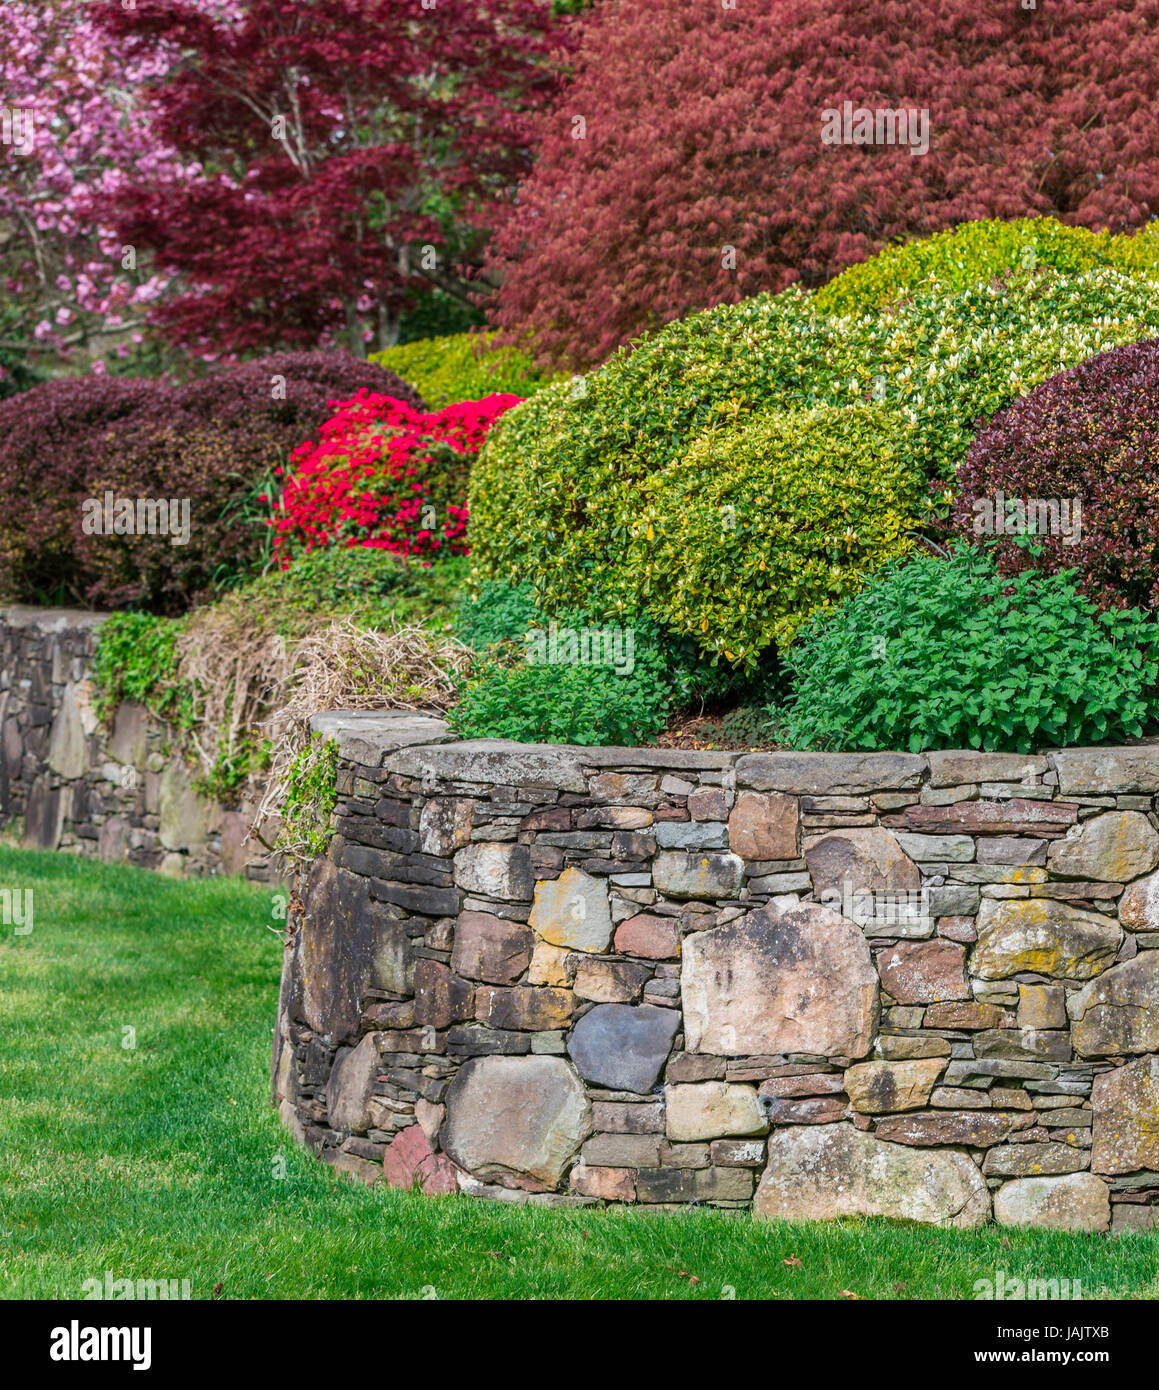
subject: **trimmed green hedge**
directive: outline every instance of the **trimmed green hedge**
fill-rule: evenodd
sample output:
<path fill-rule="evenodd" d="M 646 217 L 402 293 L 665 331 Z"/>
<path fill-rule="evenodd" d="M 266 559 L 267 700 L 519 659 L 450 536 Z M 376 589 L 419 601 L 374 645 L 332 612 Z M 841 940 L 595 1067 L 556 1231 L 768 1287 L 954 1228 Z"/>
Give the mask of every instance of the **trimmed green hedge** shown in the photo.
<path fill-rule="evenodd" d="M 817 291 L 816 303 L 820 313 L 861 314 L 886 307 L 924 289 L 959 290 L 1004 274 L 1047 266 L 1067 274 L 1078 274 L 1105 265 L 1135 269 L 1154 268 L 1154 245 L 1135 244 L 1135 239 L 1063 225 L 1051 217 L 980 221 L 966 223 L 923 239 L 888 249 L 869 260 L 851 266 Z"/>
<path fill-rule="evenodd" d="M 370 356 L 370 361 L 401 376 L 414 385 L 433 410 L 447 405 L 482 399 L 493 394 L 532 395 L 549 379 L 542 374 L 528 355 L 512 347 L 491 347 L 494 335 L 463 333 L 443 337 L 424 339 L 386 349 Z"/>
<path fill-rule="evenodd" d="M 923 481 L 910 462 L 906 429 L 883 407 L 857 404 L 760 415 L 732 429 L 699 436 L 686 453 L 649 478 L 641 493 L 645 507 L 624 557 L 637 574 L 643 598 L 659 579 L 650 609 L 671 628 L 693 634 L 704 648 L 734 662 L 754 659 L 772 638 L 783 647 L 810 613 L 859 590 L 867 573 L 909 552 L 913 544 L 908 534 L 922 506 Z"/>

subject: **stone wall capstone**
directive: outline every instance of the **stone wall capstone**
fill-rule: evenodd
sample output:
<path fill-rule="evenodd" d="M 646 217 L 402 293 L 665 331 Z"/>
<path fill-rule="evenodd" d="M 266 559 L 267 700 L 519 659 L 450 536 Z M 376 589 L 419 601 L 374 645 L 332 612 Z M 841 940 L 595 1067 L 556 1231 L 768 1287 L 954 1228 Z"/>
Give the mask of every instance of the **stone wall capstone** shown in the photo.
<path fill-rule="evenodd" d="M 98 629 L 105 615 L 75 610 L 12 607 L 0 609 L 0 830 L 18 834 L 23 847 L 63 850 L 110 862 L 124 862 L 172 875 L 241 874 L 261 882 L 273 881 L 270 858 L 255 841 L 245 842 L 254 808 L 243 804 L 230 810 L 196 792 L 192 774 L 176 750 L 172 730 L 136 703 L 122 702 L 106 724 L 96 717 L 90 673 Z"/>
<path fill-rule="evenodd" d="M 329 849 L 304 879 L 287 946 L 273 1060 L 273 1099 L 294 1135 L 337 1169 L 370 1182 L 552 1205 L 622 1203 L 750 1208 L 758 1219 L 883 1215 L 963 1228 L 988 1222 L 1119 1233 L 1159 1226 L 1159 741 L 1022 756 L 976 752 L 849 754 L 703 752 L 457 742 L 437 718 L 330 712 L 313 725 L 339 744 L 338 799 Z"/>

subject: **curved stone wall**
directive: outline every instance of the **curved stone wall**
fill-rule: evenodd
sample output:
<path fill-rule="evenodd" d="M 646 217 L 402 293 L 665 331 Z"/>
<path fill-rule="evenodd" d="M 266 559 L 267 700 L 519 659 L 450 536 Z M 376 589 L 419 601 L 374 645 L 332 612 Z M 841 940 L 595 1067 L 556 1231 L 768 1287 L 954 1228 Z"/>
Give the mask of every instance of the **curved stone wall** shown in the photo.
<path fill-rule="evenodd" d="M 240 874 L 264 883 L 278 878 L 267 854 L 247 835 L 255 806 L 243 804 L 231 810 L 197 793 L 190 771 L 174 749 L 172 730 L 136 703 L 124 701 L 105 724 L 95 714 L 90 673 L 97 633 L 105 615 L 75 610 L 26 607 L 0 608 L 0 831 L 17 834 L 23 847 L 62 850 L 111 862 L 125 862 L 171 875 Z"/>
<path fill-rule="evenodd" d="M 1159 743 L 1016 756 L 967 752 L 837 755 L 566 748 L 452 740 L 438 719 L 341 713 L 314 722 L 339 743 L 339 799 L 330 848 L 300 883 L 287 951 L 273 1061 L 274 1100 L 294 1134 L 336 1167 L 370 1181 L 549 1204 L 623 1202 L 751 1207 L 761 1217 L 806 1218 L 871 1213 L 965 1227 L 989 1221 L 1120 1232 L 1159 1223 Z"/>

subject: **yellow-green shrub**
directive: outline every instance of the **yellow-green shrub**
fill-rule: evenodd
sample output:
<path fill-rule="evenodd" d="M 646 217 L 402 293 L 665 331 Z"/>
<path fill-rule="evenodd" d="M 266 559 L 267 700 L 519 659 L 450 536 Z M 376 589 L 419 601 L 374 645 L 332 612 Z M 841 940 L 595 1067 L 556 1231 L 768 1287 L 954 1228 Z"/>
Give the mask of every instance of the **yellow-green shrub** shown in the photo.
<path fill-rule="evenodd" d="M 817 291 L 816 306 L 820 313 L 857 314 L 886 307 L 910 295 L 936 287 L 942 290 L 963 289 L 1003 274 L 1046 266 L 1071 275 L 1103 266 L 1154 272 L 1159 261 L 1159 240 L 1147 234 L 1117 236 L 1064 225 L 1053 218 L 972 221 L 930 237 L 887 250 L 867 261 L 853 265 Z"/>
<path fill-rule="evenodd" d="M 859 469 L 872 469 L 879 436 L 866 422 L 887 416 L 856 414 L 872 403 L 891 418 L 889 445 L 910 479 L 951 483 L 980 422 L 1065 368 L 1119 345 L 1159 336 L 1159 279 L 1105 265 L 1074 274 L 1043 265 L 961 288 L 929 285 L 888 309 L 843 315 L 817 313 L 815 297 L 794 289 L 693 315 L 622 351 L 589 376 L 548 387 L 504 416 L 492 432 L 474 467 L 470 499 L 474 569 L 480 578 L 531 583 L 546 606 L 595 606 L 610 619 L 643 611 L 696 640 L 706 651 L 750 659 L 771 642 L 785 643 L 812 607 L 843 591 L 888 543 L 837 565 L 832 589 L 815 584 L 819 566 L 796 579 L 798 559 L 790 549 L 779 572 L 790 577 L 785 602 L 739 616 L 713 595 L 745 561 L 671 514 L 665 494 L 675 488 L 695 514 L 700 493 L 716 499 L 719 483 L 710 468 L 697 466 L 694 485 L 679 482 L 698 452 L 757 418 L 826 407 L 808 441 L 821 480 L 826 448 Z M 649 507 L 685 538 L 658 562 L 656 516 L 648 539 Z M 830 542 L 840 550 L 840 493 L 825 500 Z M 756 459 L 751 476 L 737 475 L 736 488 L 758 498 Z M 702 596 L 689 594 L 692 573 L 708 577 Z"/>
<path fill-rule="evenodd" d="M 494 335 L 463 333 L 444 337 L 425 339 L 386 349 L 370 356 L 371 361 L 403 377 L 414 386 L 432 408 L 474 400 L 498 393 L 530 396 L 547 381 L 530 357 L 514 347 L 491 347 Z"/>
<path fill-rule="evenodd" d="M 860 590 L 867 574 L 913 549 L 911 534 L 923 509 L 923 480 L 910 461 L 906 429 L 893 413 L 872 404 L 778 412 L 752 418 L 738 428 L 702 435 L 684 455 L 653 476 L 641 491 L 641 510 L 627 554 L 650 612 L 661 622 L 696 637 L 703 647 L 732 661 L 753 661 L 771 640 L 785 646 L 810 614 Z"/>

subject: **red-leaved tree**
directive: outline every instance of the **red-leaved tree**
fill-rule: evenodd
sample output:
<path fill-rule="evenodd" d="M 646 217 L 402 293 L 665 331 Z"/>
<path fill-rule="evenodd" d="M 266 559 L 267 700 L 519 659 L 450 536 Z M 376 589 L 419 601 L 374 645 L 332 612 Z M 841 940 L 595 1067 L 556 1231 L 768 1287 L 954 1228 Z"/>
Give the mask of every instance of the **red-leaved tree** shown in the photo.
<path fill-rule="evenodd" d="M 1153 112 L 1159 83 L 1159 0 L 1041 0 L 1031 9 L 1014 0 L 761 0 L 648 0 L 603 0 L 586 23 L 572 78 L 546 123 L 541 158 L 519 194 L 519 211 L 499 234 L 494 263 L 504 276 L 496 321 L 506 330 L 533 330 L 545 362 L 589 366 L 635 335 L 698 309 L 802 281 L 815 285 L 887 244 L 975 218 L 1049 214 L 1087 227 L 1134 228 L 1159 210 L 1159 124 Z M 882 111 L 928 113 L 928 143 L 855 143 L 857 110 Z M 889 117 L 882 133 L 899 132 Z"/>
<path fill-rule="evenodd" d="M 187 167 L 172 177 L 133 182 L 112 200 L 110 214 L 123 238 L 151 249 L 158 265 L 181 278 L 185 290 L 159 308 L 155 320 L 182 344 L 207 352 L 306 345 L 340 334 L 356 352 L 375 340 L 382 347 L 396 340 L 400 316 L 419 292 L 433 287 L 466 297 L 487 234 L 504 219 L 516 181 L 529 169 L 534 142 L 533 113 L 554 91 L 549 57 L 562 35 L 545 0 L 386 0 L 258 0 L 215 14 L 187 0 L 156 0 L 130 10 L 101 7 L 106 31 L 129 55 L 181 52 L 150 93 L 156 136 L 184 156 Z"/>

